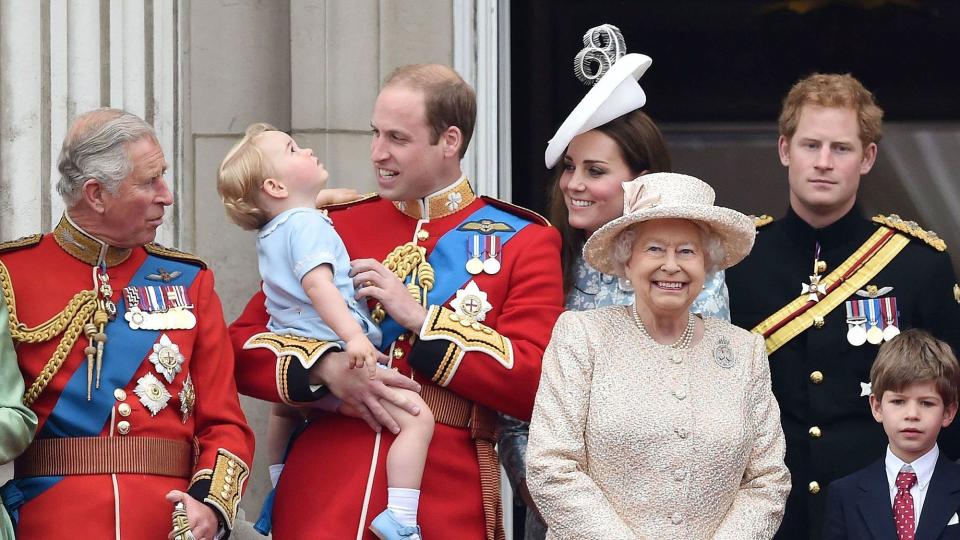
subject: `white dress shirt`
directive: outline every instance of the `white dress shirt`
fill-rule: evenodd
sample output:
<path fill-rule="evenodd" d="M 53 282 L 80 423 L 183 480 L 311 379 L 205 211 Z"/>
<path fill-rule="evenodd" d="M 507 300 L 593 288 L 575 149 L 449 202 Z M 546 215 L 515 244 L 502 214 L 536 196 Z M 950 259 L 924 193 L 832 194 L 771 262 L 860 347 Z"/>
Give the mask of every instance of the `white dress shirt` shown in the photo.
<path fill-rule="evenodd" d="M 915 473 L 917 477 L 917 483 L 909 489 L 914 502 L 915 529 L 918 525 L 926 492 L 932 477 L 939 455 L 939 447 L 935 444 L 933 448 L 925 454 L 911 463 L 906 463 L 892 453 L 888 445 L 885 461 L 885 466 L 888 482 L 891 506 L 892 507 L 898 489 L 896 485 L 896 478 L 901 471 Z"/>

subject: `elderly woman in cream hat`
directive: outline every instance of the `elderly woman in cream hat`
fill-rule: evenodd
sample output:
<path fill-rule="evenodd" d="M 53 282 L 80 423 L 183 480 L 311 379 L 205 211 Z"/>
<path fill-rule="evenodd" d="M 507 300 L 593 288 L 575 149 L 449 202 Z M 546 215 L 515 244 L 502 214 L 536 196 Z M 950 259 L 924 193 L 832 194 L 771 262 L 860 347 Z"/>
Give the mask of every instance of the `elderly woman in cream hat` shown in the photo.
<path fill-rule="evenodd" d="M 590 237 L 583 249 L 587 262 L 600 271 L 630 279 L 635 293 L 635 304 L 562 314 L 543 359 L 542 376 L 531 423 L 527 462 L 527 485 L 548 526 L 548 538 L 709 538 L 768 539 L 776 533 L 791 483 L 784 461 L 784 439 L 762 338 L 719 319 L 692 314 L 690 308 L 709 274 L 733 265 L 744 258 L 752 246 L 755 232 L 752 220 L 736 211 L 715 206 L 712 187 L 693 177 L 670 173 L 653 173 L 624 184 L 624 215 L 606 224 Z"/>
<path fill-rule="evenodd" d="M 624 196 L 621 183 L 645 174 L 671 170 L 671 159 L 663 136 L 653 120 L 640 109 L 646 104 L 646 94 L 638 81 L 652 65 L 652 59 L 644 54 L 627 53 L 623 36 L 614 25 L 602 25 L 588 30 L 583 38 L 584 47 L 576 57 L 574 74 L 591 88 L 567 117 L 548 143 L 544 156 L 546 167 L 553 169 L 548 218 L 562 236 L 561 260 L 566 309 L 578 311 L 618 304 L 632 304 L 635 294 L 628 281 L 589 267 L 582 257 L 582 248 L 587 238 L 606 223 L 622 215 Z M 503 415 L 499 427 L 498 453 L 508 478 L 527 509 L 523 540 L 543 540 L 547 531 L 525 485 L 525 455 L 528 433 L 528 423 Z M 729 304 L 722 270 L 710 277 L 691 308 L 696 313 L 729 320 Z"/>

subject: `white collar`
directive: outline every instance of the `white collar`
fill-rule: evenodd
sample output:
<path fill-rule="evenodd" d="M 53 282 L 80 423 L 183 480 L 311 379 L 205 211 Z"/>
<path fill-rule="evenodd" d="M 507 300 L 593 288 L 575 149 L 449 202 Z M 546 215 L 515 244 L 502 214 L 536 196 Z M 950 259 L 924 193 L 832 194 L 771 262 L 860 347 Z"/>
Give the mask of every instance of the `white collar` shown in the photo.
<path fill-rule="evenodd" d="M 897 476 L 905 465 L 909 466 L 917 476 L 917 486 L 921 489 L 925 489 L 932 477 L 939 455 L 939 449 L 936 443 L 933 448 L 925 454 L 911 463 L 907 463 L 903 461 L 893 453 L 888 444 L 885 460 L 885 468 L 888 480 L 888 486 L 894 486 Z"/>

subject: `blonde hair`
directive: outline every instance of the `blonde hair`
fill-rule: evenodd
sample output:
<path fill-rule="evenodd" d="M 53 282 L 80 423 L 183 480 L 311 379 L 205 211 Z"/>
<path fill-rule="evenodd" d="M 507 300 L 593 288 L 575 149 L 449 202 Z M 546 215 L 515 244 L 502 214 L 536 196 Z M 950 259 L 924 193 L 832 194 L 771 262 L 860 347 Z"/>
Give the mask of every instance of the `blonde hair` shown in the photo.
<path fill-rule="evenodd" d="M 882 345 L 870 372 L 873 393 L 877 400 L 881 400 L 885 391 L 901 392 L 905 387 L 917 382 L 933 381 L 946 407 L 957 402 L 958 385 L 960 387 L 960 366 L 950 346 L 925 331 L 917 329 L 909 329 Z"/>
<path fill-rule="evenodd" d="M 850 74 L 826 74 L 814 73 L 794 84 L 785 98 L 778 122 L 779 134 L 788 139 L 792 138 L 799 123 L 802 107 L 807 104 L 825 107 L 852 109 L 857 115 L 860 139 L 864 147 L 880 141 L 882 133 L 881 129 L 883 110 L 878 106 L 872 93 Z"/>
<path fill-rule="evenodd" d="M 223 160 L 218 170 L 217 187 L 229 219 L 244 229 L 249 230 L 260 229 L 268 220 L 266 212 L 257 205 L 258 193 L 264 181 L 275 174 L 268 159 L 253 140 L 264 132 L 280 130 L 267 123 L 253 123 L 246 129 L 244 137 L 232 147 Z"/>

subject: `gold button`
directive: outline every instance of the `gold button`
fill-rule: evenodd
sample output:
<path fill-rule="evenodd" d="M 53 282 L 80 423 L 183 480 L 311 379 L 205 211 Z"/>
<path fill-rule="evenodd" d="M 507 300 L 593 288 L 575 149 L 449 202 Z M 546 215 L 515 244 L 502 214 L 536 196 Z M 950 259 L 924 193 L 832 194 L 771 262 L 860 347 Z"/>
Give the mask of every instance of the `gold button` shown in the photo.
<path fill-rule="evenodd" d="M 825 272 L 827 269 L 827 264 L 826 262 L 822 260 L 818 260 L 816 263 L 816 270 L 817 274 Z"/>
<path fill-rule="evenodd" d="M 812 371 L 809 376 L 810 381 L 814 384 L 820 384 L 823 380 L 824 377 L 822 371 Z"/>
<path fill-rule="evenodd" d="M 821 437 L 822 433 L 821 429 L 817 426 L 813 426 L 808 430 L 809 436 L 815 439 L 816 439 Z"/>
<path fill-rule="evenodd" d="M 809 483 L 808 488 L 809 493 L 815 495 L 819 493 L 820 491 L 820 486 L 818 482 L 817 481 L 813 481 Z"/>
<path fill-rule="evenodd" d="M 823 327 L 825 323 L 824 318 L 821 316 L 815 316 L 814 318 L 813 325 L 818 329 L 824 328 Z"/>
<path fill-rule="evenodd" d="M 125 435 L 129 433 L 131 426 L 129 422 L 125 420 L 118 422 L 117 427 L 118 432 L 122 435 Z"/>
<path fill-rule="evenodd" d="M 405 341 L 406 339 L 406 334 L 400 334 L 396 339 L 396 341 L 401 342 Z"/>
<path fill-rule="evenodd" d="M 404 353 L 402 349 L 398 348 L 394 348 L 393 351 L 393 356 L 398 359 L 403 357 Z"/>
<path fill-rule="evenodd" d="M 430 235 L 428 231 L 422 229 L 417 232 L 417 237 L 419 241 L 424 241 L 428 240 Z"/>
<path fill-rule="evenodd" d="M 121 416 L 126 417 L 130 415 L 131 413 L 131 408 L 129 404 L 125 403 L 121 403 L 118 407 L 118 412 Z"/>
<path fill-rule="evenodd" d="M 126 392 L 122 389 L 120 388 L 116 388 L 118 389 L 115 389 L 113 394 L 116 400 L 120 401 L 124 401 L 125 400 L 127 396 Z"/>

